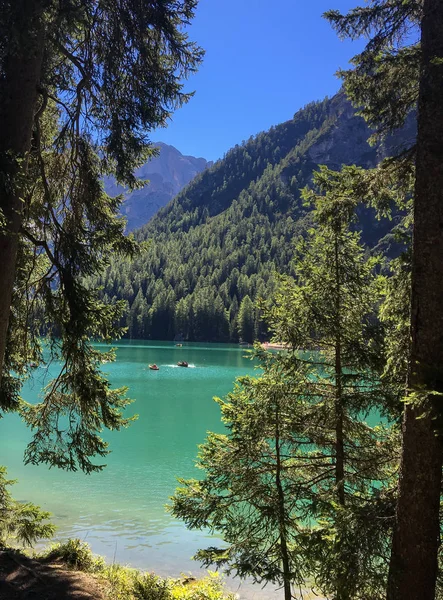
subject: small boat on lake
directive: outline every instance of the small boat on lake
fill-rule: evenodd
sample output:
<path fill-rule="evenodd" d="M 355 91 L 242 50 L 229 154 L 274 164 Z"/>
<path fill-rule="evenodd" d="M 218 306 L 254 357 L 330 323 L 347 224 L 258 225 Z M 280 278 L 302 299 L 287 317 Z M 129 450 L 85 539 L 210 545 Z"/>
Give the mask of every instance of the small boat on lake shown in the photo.
<path fill-rule="evenodd" d="M 189 366 L 187 362 L 185 361 L 179 361 L 177 364 L 177 366 L 183 367 L 187 367 Z"/>
<path fill-rule="evenodd" d="M 177 347 L 181 347 L 184 345 L 180 343 L 178 343 L 174 345 Z"/>
<path fill-rule="evenodd" d="M 149 369 L 152 370 L 158 371 L 159 369 L 159 367 L 155 364 L 151 364 L 153 365 L 149 365 Z"/>

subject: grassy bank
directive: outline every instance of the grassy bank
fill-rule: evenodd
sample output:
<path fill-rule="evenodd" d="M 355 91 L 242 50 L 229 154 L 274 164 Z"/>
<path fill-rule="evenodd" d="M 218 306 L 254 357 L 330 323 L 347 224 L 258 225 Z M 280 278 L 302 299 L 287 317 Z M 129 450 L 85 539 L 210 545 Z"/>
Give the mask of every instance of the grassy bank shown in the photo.
<path fill-rule="evenodd" d="M 183 577 L 179 579 L 163 578 L 152 574 L 116 564 L 107 565 L 102 557 L 94 556 L 91 551 L 88 544 L 77 539 L 71 539 L 64 543 L 53 545 L 42 557 L 51 560 L 60 560 L 68 567 L 95 576 L 103 585 L 103 596 L 108 600 L 233 600 L 235 596 L 224 592 L 224 588 L 220 577 L 214 573 L 209 573 L 207 577 L 198 580 L 191 577 Z"/>
<path fill-rule="evenodd" d="M 88 544 L 77 539 L 72 539 L 62 543 L 53 545 L 48 550 L 30 557 L 15 550 L 2 550 L 0 561 L 0 569 L 3 573 L 5 581 L 10 581 L 7 598 L 21 598 L 30 594 L 36 597 L 58 598 L 56 600 L 71 600 L 71 598 L 87 598 L 93 600 L 234 600 L 235 596 L 225 591 L 222 581 L 217 574 L 208 572 L 208 576 L 200 579 L 184 576 L 178 579 L 164 578 L 152 574 L 116 564 L 108 565 L 102 557 L 93 555 Z M 26 575 L 26 589 L 20 584 L 22 572 Z M 31 583 L 35 579 L 35 586 Z"/>

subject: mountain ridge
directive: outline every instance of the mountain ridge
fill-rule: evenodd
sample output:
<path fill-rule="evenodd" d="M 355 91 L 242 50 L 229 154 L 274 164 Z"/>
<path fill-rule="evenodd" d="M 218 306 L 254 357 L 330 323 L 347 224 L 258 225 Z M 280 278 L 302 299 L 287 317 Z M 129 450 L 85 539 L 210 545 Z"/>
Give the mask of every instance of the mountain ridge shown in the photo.
<path fill-rule="evenodd" d="M 128 336 L 170 340 L 176 336 L 193 340 L 236 341 L 240 337 L 247 341 L 265 336 L 259 313 L 253 306 L 255 300 L 272 296 L 278 273 L 290 272 L 293 243 L 310 225 L 310 216 L 301 199 L 301 189 L 311 182 L 312 172 L 322 163 L 337 169 L 344 163 L 372 167 L 389 154 L 410 144 L 414 137 L 415 123 L 411 118 L 405 128 L 372 147 L 366 142 L 371 132 L 341 93 L 333 98 L 310 104 L 296 113 L 293 119 L 261 133 L 229 151 L 225 157 L 198 175 L 146 225 L 134 233 L 139 241 L 150 239 L 150 250 L 132 263 L 113 261 L 100 281 L 108 300 L 122 298 L 128 302 L 128 316 L 124 323 L 128 328 Z M 377 221 L 373 211 L 366 209 L 359 214 L 363 240 L 371 248 L 392 228 L 392 223 Z"/>
<path fill-rule="evenodd" d="M 153 145 L 159 149 L 159 155 L 153 158 L 136 170 L 135 174 L 139 179 L 148 180 L 145 186 L 137 190 L 129 191 L 116 183 L 115 179 L 106 176 L 104 183 L 106 192 L 113 197 L 122 193 L 125 197 L 121 212 L 127 219 L 127 225 L 126 230 L 129 232 L 146 224 L 155 214 L 158 210 L 164 206 L 176 195 L 199 173 L 212 165 L 212 161 L 207 161 L 203 158 L 184 155 L 174 146 L 156 141 Z"/>

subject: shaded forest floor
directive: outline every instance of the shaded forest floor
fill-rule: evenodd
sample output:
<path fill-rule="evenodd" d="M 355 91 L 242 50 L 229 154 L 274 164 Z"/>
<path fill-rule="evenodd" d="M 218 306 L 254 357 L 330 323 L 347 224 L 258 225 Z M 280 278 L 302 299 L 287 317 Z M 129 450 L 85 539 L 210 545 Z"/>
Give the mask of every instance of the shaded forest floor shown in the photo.
<path fill-rule="evenodd" d="M 103 584 L 98 582 L 94 576 L 77 571 L 70 570 L 60 561 L 50 561 L 46 559 L 29 558 L 21 553 L 10 550 L 0 551 L 0 600 L 103 600 L 104 596 L 102 592 Z"/>

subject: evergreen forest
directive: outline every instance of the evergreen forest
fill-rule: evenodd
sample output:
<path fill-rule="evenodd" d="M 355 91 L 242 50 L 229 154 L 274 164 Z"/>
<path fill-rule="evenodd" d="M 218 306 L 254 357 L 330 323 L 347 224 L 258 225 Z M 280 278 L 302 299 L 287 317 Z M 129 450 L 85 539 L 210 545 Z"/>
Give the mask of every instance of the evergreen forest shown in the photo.
<path fill-rule="evenodd" d="M 92 284 L 103 288 L 103 301 L 125 300 L 127 311 L 120 324 L 127 328 L 126 337 L 146 339 L 181 339 L 193 341 L 240 341 L 251 342 L 268 338 L 266 326 L 256 305 L 257 301 L 273 294 L 279 274 L 289 273 L 295 243 L 311 226 L 310 208 L 304 205 L 301 193 L 321 163 L 338 170 L 343 164 L 371 168 L 388 156 L 409 148 L 415 137 L 415 121 L 411 115 L 403 127 L 373 147 L 368 142 L 371 132 L 363 119 L 357 115 L 343 92 L 333 98 L 311 104 L 295 114 L 293 119 L 256 136 L 229 151 L 224 158 L 198 176 L 144 227 L 134 233 L 138 242 L 148 242 L 147 250 L 131 261 L 114 259 Z M 388 220 L 377 220 L 375 209 L 361 207 L 354 228 L 362 230 L 364 241 L 369 251 L 382 244 L 393 257 L 400 248 L 392 231 L 400 223 L 401 210 L 395 209 Z"/>

